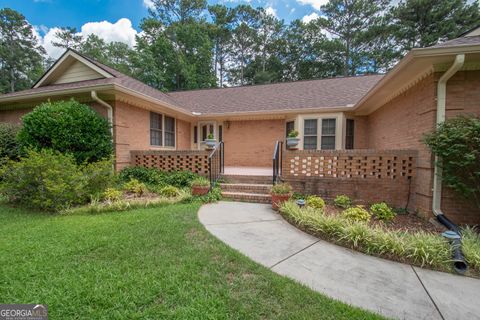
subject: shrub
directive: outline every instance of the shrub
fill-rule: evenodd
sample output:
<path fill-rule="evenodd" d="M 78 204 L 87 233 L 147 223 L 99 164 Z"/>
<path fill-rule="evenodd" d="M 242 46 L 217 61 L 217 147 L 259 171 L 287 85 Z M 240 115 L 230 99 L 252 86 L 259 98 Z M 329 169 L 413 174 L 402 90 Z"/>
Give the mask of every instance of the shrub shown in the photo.
<path fill-rule="evenodd" d="M 362 221 L 366 222 L 369 221 L 371 216 L 369 212 L 362 207 L 361 206 L 357 206 L 355 207 L 351 207 L 346 209 L 342 212 L 342 216 L 347 219 L 355 221 Z"/>
<path fill-rule="evenodd" d="M 207 194 L 202 196 L 194 197 L 194 199 L 198 200 L 204 203 L 211 203 L 216 202 L 222 199 L 222 197 L 221 188 L 217 187 L 213 187 Z"/>
<path fill-rule="evenodd" d="M 390 221 L 394 219 L 396 215 L 392 208 L 388 206 L 389 205 L 384 202 L 379 202 L 381 203 L 376 203 L 371 206 L 370 209 L 371 213 L 378 219 L 384 221 Z"/>
<path fill-rule="evenodd" d="M 318 209 L 322 209 L 325 207 L 325 203 L 323 199 L 321 197 L 312 195 L 313 196 L 308 196 L 306 200 L 306 205 L 313 208 Z"/>
<path fill-rule="evenodd" d="M 366 224 L 360 221 L 346 220 L 339 216 L 325 215 L 310 207 L 301 208 L 292 201 L 283 203 L 279 211 L 285 218 L 303 229 L 315 234 L 369 254 L 384 256 L 418 265 L 434 267 L 443 270 L 451 270 L 450 263 L 451 252 L 449 243 L 439 235 L 422 232 L 411 233 L 402 231 L 391 231 Z M 469 239 L 478 247 L 472 250 L 478 254 L 480 247 L 480 239 L 474 240 L 471 231 L 464 231 L 464 250 L 465 256 L 472 267 L 480 271 L 479 264 L 475 265 L 467 258 L 470 247 Z"/>
<path fill-rule="evenodd" d="M 432 151 L 436 155 L 440 158 L 439 164 L 442 169 L 443 182 L 448 186 L 467 199 L 471 200 L 476 206 L 480 208 L 480 118 L 460 116 L 448 120 L 438 126 L 435 132 L 425 136 L 424 141 Z"/>
<path fill-rule="evenodd" d="M 88 182 L 81 169 L 76 165 L 75 160 L 72 155 L 63 155 L 47 149 L 37 151 L 28 151 L 26 156 L 21 158 L 18 162 L 11 161 L 4 165 L 0 171 L 2 183 L 1 182 L 0 189 L 3 194 L 10 202 L 44 210 L 58 211 L 72 206 L 78 204 L 86 203 L 89 197 L 88 192 Z"/>
<path fill-rule="evenodd" d="M 20 131 L 20 126 L 12 124 L 6 123 L 0 123 L 0 158 L 6 158 L 14 160 L 18 159 L 20 155 L 20 149 L 17 140 L 17 136 L 19 129 Z"/>
<path fill-rule="evenodd" d="M 191 184 L 193 186 L 206 187 L 210 187 L 210 181 L 207 179 L 203 177 L 197 177 L 199 178 L 194 179 Z"/>
<path fill-rule="evenodd" d="M 127 182 L 132 179 L 136 179 L 146 184 L 150 188 L 154 190 L 159 190 L 165 186 L 170 185 L 180 188 L 189 187 L 194 179 L 198 178 L 198 175 L 189 171 L 179 171 L 167 172 L 159 170 L 155 168 L 135 167 L 126 167 L 120 171 L 119 175 L 120 181 Z"/>
<path fill-rule="evenodd" d="M 344 195 L 337 195 L 335 199 L 334 200 L 334 204 L 338 207 L 345 209 L 346 209 L 352 206 L 352 201 L 348 196 Z"/>
<path fill-rule="evenodd" d="M 85 179 L 87 180 L 87 184 L 85 188 L 85 192 L 91 197 L 97 197 L 101 195 L 104 190 L 117 184 L 116 177 L 113 171 L 113 160 L 109 159 L 105 159 L 97 162 L 87 164 L 80 166 L 84 175 Z"/>
<path fill-rule="evenodd" d="M 279 195 L 286 195 L 291 193 L 292 192 L 292 188 L 290 184 L 286 183 L 280 183 L 272 186 L 271 191 L 272 194 Z"/>
<path fill-rule="evenodd" d="M 160 194 L 163 196 L 168 197 L 174 197 L 178 196 L 180 192 L 179 189 L 173 186 L 165 186 L 160 190 Z"/>
<path fill-rule="evenodd" d="M 42 104 L 36 107 L 32 112 L 27 114 L 22 118 L 23 126 L 18 135 L 19 144 L 24 148 L 32 148 L 38 150 L 44 148 L 55 150 L 64 153 L 72 154 L 78 164 L 86 162 L 94 162 L 111 156 L 113 151 L 111 139 L 110 126 L 107 120 L 103 118 L 91 108 L 72 99 L 68 101 L 48 102 Z"/>
<path fill-rule="evenodd" d="M 136 196 L 141 196 L 147 192 L 148 190 L 145 184 L 141 182 L 136 179 L 131 179 L 130 181 L 125 184 L 124 185 L 124 190 L 128 192 L 132 193 Z"/>
<path fill-rule="evenodd" d="M 103 192 L 102 197 L 103 199 L 111 202 L 118 201 L 122 198 L 123 192 L 114 188 L 108 188 Z"/>

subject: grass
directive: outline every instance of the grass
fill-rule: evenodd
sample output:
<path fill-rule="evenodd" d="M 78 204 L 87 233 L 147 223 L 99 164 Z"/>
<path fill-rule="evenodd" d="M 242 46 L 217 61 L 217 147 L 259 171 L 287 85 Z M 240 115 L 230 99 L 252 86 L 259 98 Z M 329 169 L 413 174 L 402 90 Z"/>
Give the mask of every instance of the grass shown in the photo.
<path fill-rule="evenodd" d="M 0 257 L 0 302 L 5 303 L 44 303 L 48 305 L 51 319 L 157 319 L 161 318 L 190 319 L 380 319 L 377 315 L 340 303 L 315 292 L 291 280 L 278 275 L 250 260 L 222 243 L 209 234 L 197 220 L 196 213 L 201 204 L 194 202 L 165 206 L 99 214 L 51 215 L 0 206 L 0 246 L 2 250 Z"/>
<path fill-rule="evenodd" d="M 418 231 L 414 232 L 385 230 L 377 226 L 371 226 L 361 221 L 354 221 L 341 217 L 324 214 L 323 210 L 306 207 L 302 208 L 290 201 L 283 204 L 280 210 L 285 219 L 305 231 L 321 238 L 365 253 L 436 270 L 453 272 L 451 257 L 451 246 L 441 235 Z M 477 277 L 480 275 L 480 237 L 471 229 L 466 229 L 463 233 L 463 252 L 470 268 L 466 275 Z"/>

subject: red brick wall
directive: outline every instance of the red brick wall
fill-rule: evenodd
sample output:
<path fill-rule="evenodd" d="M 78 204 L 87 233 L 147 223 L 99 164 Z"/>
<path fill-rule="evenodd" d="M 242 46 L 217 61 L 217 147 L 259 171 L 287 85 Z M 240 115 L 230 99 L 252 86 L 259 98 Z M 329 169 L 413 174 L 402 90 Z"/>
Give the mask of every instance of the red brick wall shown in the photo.
<path fill-rule="evenodd" d="M 224 124 L 223 128 L 223 138 L 225 145 L 225 166 L 242 166 L 265 167 L 271 167 L 272 163 L 272 159 L 275 143 L 278 140 L 284 139 L 285 125 L 285 120 L 251 120 L 247 121 L 230 121 L 229 127 Z"/>
<path fill-rule="evenodd" d="M 283 166 L 282 179 L 292 184 L 295 191 L 308 194 L 317 194 L 332 201 L 338 194 L 345 194 L 356 200 L 366 204 L 381 201 L 385 201 L 396 207 L 407 207 L 413 209 L 413 204 L 411 200 L 414 187 L 416 159 L 416 152 L 408 150 L 388 150 L 384 151 L 370 150 L 322 151 L 306 150 L 308 151 L 285 151 Z"/>
<path fill-rule="evenodd" d="M 434 130 L 436 118 L 436 85 L 441 73 L 435 73 L 424 79 L 408 90 L 368 116 L 368 130 L 366 140 L 369 149 L 415 149 L 419 151 L 415 193 L 413 199 L 416 209 L 427 218 L 432 215 L 431 211 L 433 174 L 434 165 L 432 155 L 422 141 L 423 135 Z M 463 113 L 480 115 L 480 94 L 478 89 L 480 85 L 480 71 L 468 71 L 458 73 L 447 82 L 447 118 Z M 480 223 L 480 210 L 472 208 L 457 196 L 452 197 L 452 193 L 445 192 L 443 202 L 445 206 L 444 211 L 453 221 L 458 222 Z M 464 211 L 464 207 L 470 209 Z"/>

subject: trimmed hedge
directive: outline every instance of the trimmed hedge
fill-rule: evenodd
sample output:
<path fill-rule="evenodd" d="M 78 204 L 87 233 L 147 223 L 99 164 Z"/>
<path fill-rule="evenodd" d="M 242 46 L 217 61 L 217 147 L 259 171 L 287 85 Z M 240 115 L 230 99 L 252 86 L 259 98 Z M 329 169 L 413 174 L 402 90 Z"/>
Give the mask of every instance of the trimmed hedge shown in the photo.
<path fill-rule="evenodd" d="M 25 149 L 32 149 L 39 150 L 45 148 L 72 155 L 78 164 L 86 162 L 95 162 L 112 156 L 113 152 L 112 138 L 108 121 L 102 117 L 90 107 L 72 99 L 68 101 L 46 102 L 36 107 L 32 112 L 27 114 L 22 118 L 23 126 L 18 135 L 19 144 Z"/>

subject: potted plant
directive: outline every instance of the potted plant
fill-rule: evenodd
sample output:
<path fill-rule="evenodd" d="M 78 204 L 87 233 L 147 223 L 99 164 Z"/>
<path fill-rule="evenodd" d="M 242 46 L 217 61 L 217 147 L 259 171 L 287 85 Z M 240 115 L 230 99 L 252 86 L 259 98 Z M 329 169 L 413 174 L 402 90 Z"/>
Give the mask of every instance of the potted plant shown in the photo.
<path fill-rule="evenodd" d="M 287 147 L 291 149 L 296 149 L 298 144 L 299 144 L 300 139 L 298 138 L 299 132 L 295 130 L 293 130 L 289 132 L 286 140 L 287 144 Z"/>
<path fill-rule="evenodd" d="M 192 181 L 191 188 L 192 186 L 192 195 L 197 196 L 199 196 L 204 195 L 208 193 L 210 188 L 210 181 L 207 179 L 203 177 L 199 177 Z"/>
<path fill-rule="evenodd" d="M 288 201 L 292 194 L 292 187 L 287 183 L 281 183 L 273 186 L 271 189 L 272 208 L 275 210 L 278 210 L 280 206 L 283 202 Z"/>
<path fill-rule="evenodd" d="M 215 139 L 213 134 L 211 133 L 210 133 L 205 140 L 206 145 L 208 149 L 212 149 L 215 148 L 216 144 L 216 139 Z"/>

